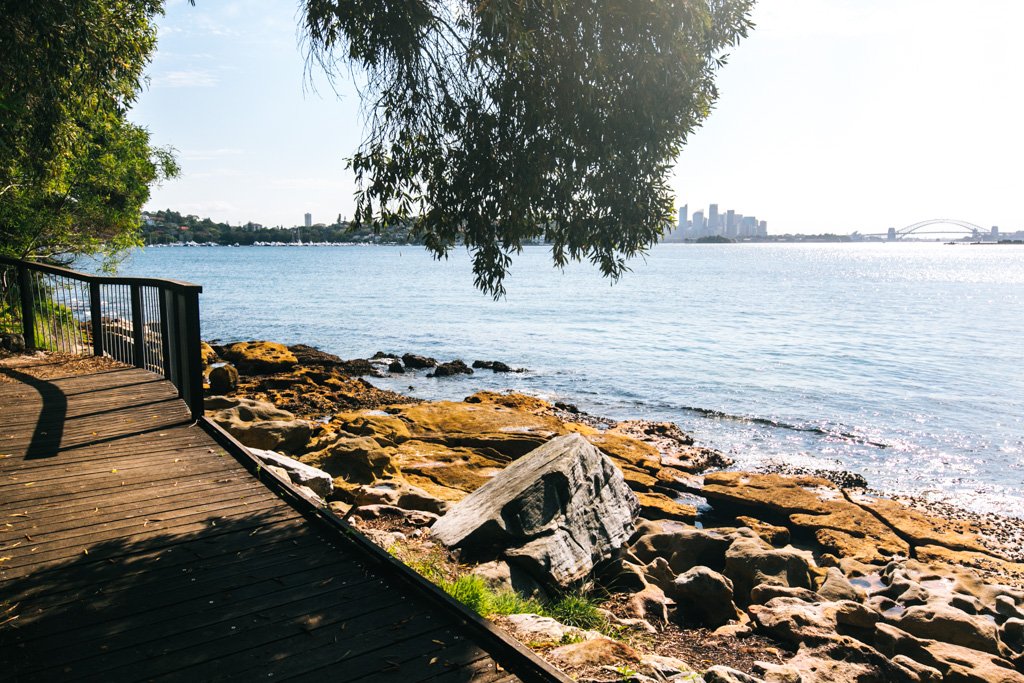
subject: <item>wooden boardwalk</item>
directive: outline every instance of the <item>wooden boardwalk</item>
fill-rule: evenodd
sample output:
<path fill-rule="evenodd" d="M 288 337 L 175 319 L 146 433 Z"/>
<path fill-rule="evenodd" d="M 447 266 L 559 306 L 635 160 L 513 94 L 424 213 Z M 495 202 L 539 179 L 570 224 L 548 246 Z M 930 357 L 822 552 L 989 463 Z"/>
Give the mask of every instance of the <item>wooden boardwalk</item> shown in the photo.
<path fill-rule="evenodd" d="M 250 680 L 312 679 L 342 681 L 511 681 L 517 666 L 501 653 L 499 666 L 455 610 L 440 609 L 411 584 L 384 572 L 341 533 L 309 520 L 310 515 L 264 485 L 190 417 L 173 386 L 157 375 L 135 368 L 108 368 L 85 375 L 61 375 L 60 366 L 0 368 L 0 430 L 0 679 L 5 681 Z"/>

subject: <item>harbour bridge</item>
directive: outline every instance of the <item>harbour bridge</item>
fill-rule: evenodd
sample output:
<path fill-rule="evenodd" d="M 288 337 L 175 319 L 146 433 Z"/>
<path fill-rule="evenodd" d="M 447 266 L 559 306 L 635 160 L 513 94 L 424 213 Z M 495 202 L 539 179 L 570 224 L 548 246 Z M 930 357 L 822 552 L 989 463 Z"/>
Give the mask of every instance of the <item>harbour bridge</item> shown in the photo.
<path fill-rule="evenodd" d="M 869 233 L 865 236 L 884 236 L 891 240 L 901 240 L 912 236 L 941 235 L 953 235 L 961 237 L 969 237 L 978 238 L 991 235 L 997 236 L 999 231 L 995 228 L 988 230 L 979 225 L 964 220 L 945 218 L 933 218 L 914 223 L 899 229 L 890 227 L 886 233 Z"/>

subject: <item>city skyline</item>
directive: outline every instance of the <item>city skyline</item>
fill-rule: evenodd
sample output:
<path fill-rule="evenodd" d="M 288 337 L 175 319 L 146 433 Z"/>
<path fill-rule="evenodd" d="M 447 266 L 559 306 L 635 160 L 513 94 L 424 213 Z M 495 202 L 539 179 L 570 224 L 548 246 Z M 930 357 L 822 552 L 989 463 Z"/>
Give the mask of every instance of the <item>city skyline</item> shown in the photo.
<path fill-rule="evenodd" d="M 964 13 L 960 4 L 944 0 L 907 0 L 896 5 L 875 0 L 778 0 L 757 5 L 752 16 L 758 27 L 730 55 L 717 80 L 721 96 L 709 118 L 688 140 L 670 182 L 679 204 L 756 207 L 773 220 L 777 233 L 880 232 L 930 218 L 955 218 L 1011 232 L 1024 228 L 1024 208 L 1015 199 L 1024 139 L 1014 118 L 1024 102 L 1016 81 L 1024 66 L 1024 46 L 1013 33 L 1024 20 L 1024 5 L 1006 0 L 985 0 Z M 150 85 L 129 116 L 151 131 L 155 144 L 175 146 L 184 174 L 154 191 L 148 210 L 169 208 L 233 223 L 293 224 L 306 210 L 317 216 L 351 216 L 355 186 L 344 160 L 357 150 L 362 130 L 359 102 L 352 84 L 338 83 L 341 100 L 316 70 L 306 74 L 304 56 L 297 42 L 295 10 L 267 0 L 238 0 L 215 5 L 172 0 L 160 22 L 160 46 L 149 71 Z"/>

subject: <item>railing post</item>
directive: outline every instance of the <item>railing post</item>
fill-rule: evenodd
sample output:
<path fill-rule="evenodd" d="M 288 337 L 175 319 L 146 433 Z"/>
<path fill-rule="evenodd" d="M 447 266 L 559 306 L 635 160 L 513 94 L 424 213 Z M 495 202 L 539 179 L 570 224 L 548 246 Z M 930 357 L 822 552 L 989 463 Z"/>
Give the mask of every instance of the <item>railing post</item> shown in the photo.
<path fill-rule="evenodd" d="M 182 316 L 184 369 L 182 380 L 184 385 L 187 389 L 185 399 L 192 412 L 193 419 L 197 419 L 203 415 L 204 409 L 200 322 L 198 295 L 198 290 L 190 289 L 182 292 L 180 298 L 182 305 L 180 312 Z"/>
<path fill-rule="evenodd" d="M 145 366 L 144 340 L 144 326 L 143 313 L 141 299 L 141 287 L 137 284 L 131 284 L 130 289 L 130 299 L 132 323 L 133 347 L 133 361 L 135 366 L 141 368 Z"/>
<path fill-rule="evenodd" d="M 36 350 L 35 331 L 35 320 L 32 290 L 32 276 L 25 264 L 18 264 L 17 266 L 24 341 L 26 350 L 32 351 Z"/>
<path fill-rule="evenodd" d="M 161 286 L 158 291 L 160 322 L 160 330 L 162 349 L 163 372 L 166 379 L 171 379 L 172 375 L 172 365 L 170 335 L 172 334 L 172 327 L 169 318 L 169 314 L 167 302 L 169 295 L 169 291 Z"/>
<path fill-rule="evenodd" d="M 90 319 L 92 334 L 93 350 L 94 356 L 102 357 L 104 353 L 104 347 L 102 335 L 102 316 L 101 293 L 100 283 L 96 282 L 89 282 L 90 302 Z"/>

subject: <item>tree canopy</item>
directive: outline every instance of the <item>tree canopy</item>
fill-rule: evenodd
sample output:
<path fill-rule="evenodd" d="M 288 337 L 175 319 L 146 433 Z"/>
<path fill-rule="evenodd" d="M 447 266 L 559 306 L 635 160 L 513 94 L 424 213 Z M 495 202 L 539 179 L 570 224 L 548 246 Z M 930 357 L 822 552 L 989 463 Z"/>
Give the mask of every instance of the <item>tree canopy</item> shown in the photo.
<path fill-rule="evenodd" d="M 4 16 L 4 29 L 0 34 L 0 250 L 12 256 L 51 259 L 78 253 L 114 253 L 138 242 L 139 214 L 154 181 L 178 172 L 171 151 L 151 147 L 148 131 L 127 121 L 126 113 L 143 85 L 143 73 L 156 43 L 155 16 L 162 12 L 163 0 L 63 0 L 59 2 L 26 2 L 22 0 L 0 0 L 0 16 Z"/>
<path fill-rule="evenodd" d="M 513 257 L 528 240 L 549 240 L 556 266 L 587 258 L 613 279 L 626 271 L 626 260 L 656 242 L 675 212 L 667 177 L 687 138 L 707 116 L 717 96 L 714 77 L 725 55 L 751 29 L 749 0 L 304 0 L 304 31 L 311 61 L 336 78 L 352 70 L 361 77 L 361 91 L 368 122 L 364 143 L 349 161 L 359 183 L 355 221 L 379 226 L 411 219 L 415 232 L 438 258 L 461 242 L 471 251 L 477 287 L 499 297 Z"/>

